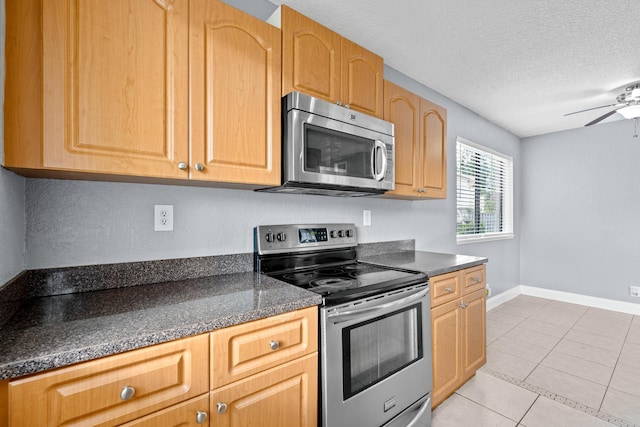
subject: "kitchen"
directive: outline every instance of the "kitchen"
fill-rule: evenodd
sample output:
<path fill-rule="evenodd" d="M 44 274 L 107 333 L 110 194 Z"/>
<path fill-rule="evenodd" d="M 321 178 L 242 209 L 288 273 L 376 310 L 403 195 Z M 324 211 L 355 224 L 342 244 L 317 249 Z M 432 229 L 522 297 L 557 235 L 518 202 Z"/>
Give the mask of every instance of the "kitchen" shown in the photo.
<path fill-rule="evenodd" d="M 376 199 L 328 199 L 314 196 L 266 194 L 227 189 L 36 179 L 25 179 L 6 170 L 0 170 L 0 207 L 3 218 L 0 233 L 3 248 L 0 263 L 0 282 L 6 282 L 25 269 L 29 269 L 246 253 L 253 252 L 252 228 L 258 224 L 331 222 L 352 222 L 358 224 L 358 240 L 363 243 L 393 240 L 416 239 L 416 249 L 488 257 L 487 281 L 496 295 L 520 285 L 526 285 L 633 303 L 626 290 L 636 276 L 634 266 L 638 264 L 636 231 L 624 224 L 631 224 L 638 204 L 633 185 L 637 180 L 631 161 L 639 150 L 629 120 L 609 123 L 590 128 L 522 139 L 387 66 L 384 77 L 448 109 L 448 159 L 455 159 L 455 138 L 460 135 L 508 155 L 514 159 L 515 217 L 515 239 L 459 246 L 455 242 L 455 208 L 454 188 L 450 185 L 447 199 L 414 202 Z M 155 204 L 174 205 L 175 229 L 174 233 L 154 233 L 152 226 L 152 211 Z M 599 147 L 604 139 L 617 147 L 603 157 Z M 362 226 L 362 210 L 371 211 L 371 227 Z M 448 183 L 455 183 L 455 168 L 449 160 Z M 601 227 L 594 233 L 583 233 L 585 224 Z M 558 163 L 569 157 L 576 160 L 567 165 Z M 566 156 L 556 156 L 559 148 L 566 150 Z M 598 286 L 608 282 L 624 284 L 617 286 Z M 579 183 L 567 178 L 575 176 L 583 177 Z M 273 10 L 275 6 L 262 2 L 262 7 Z M 588 172 L 599 170 L 597 177 Z M 614 214 L 615 220 L 603 221 Z M 557 242 L 558 235 L 567 237 Z M 557 189 L 550 196 L 549 188 Z"/>

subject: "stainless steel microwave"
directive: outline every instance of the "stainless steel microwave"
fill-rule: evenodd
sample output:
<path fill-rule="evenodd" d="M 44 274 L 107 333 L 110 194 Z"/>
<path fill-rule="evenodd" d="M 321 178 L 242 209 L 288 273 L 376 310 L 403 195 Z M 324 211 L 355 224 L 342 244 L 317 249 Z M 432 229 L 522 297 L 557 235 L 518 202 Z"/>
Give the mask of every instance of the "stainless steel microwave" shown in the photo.
<path fill-rule="evenodd" d="M 393 124 L 371 116 L 297 92 L 292 92 L 283 98 L 282 186 L 263 189 L 261 191 L 319 194 L 337 196 L 365 196 L 379 194 L 394 189 L 394 128 Z"/>

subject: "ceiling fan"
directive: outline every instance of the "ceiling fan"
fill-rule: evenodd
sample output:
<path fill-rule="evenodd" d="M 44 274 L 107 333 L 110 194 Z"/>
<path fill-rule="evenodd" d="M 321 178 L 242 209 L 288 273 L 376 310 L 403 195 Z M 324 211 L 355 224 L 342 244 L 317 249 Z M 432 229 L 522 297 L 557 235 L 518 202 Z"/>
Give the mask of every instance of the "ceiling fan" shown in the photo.
<path fill-rule="evenodd" d="M 640 82 L 631 85 L 625 88 L 625 92 L 619 95 L 616 99 L 617 103 L 613 104 L 595 107 L 566 114 L 564 115 L 566 116 L 607 107 L 614 107 L 613 109 L 588 123 L 584 126 L 589 126 L 598 123 L 617 112 L 627 119 L 636 119 L 640 118 Z"/>

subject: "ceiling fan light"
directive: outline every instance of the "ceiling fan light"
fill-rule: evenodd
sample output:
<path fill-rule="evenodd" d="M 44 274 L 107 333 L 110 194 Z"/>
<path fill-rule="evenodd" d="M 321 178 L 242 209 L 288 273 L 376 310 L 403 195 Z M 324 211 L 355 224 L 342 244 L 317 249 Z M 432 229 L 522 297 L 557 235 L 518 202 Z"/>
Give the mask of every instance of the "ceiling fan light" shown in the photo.
<path fill-rule="evenodd" d="M 617 110 L 617 112 L 627 119 L 632 119 L 639 118 L 640 116 L 640 105 L 630 105 Z"/>

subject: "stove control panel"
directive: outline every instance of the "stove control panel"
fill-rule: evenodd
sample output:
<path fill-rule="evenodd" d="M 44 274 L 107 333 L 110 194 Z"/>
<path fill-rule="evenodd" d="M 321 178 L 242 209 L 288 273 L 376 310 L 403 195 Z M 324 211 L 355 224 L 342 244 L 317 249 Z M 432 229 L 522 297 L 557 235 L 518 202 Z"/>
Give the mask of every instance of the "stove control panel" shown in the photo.
<path fill-rule="evenodd" d="M 254 231 L 254 245 L 256 253 L 263 254 L 293 252 L 307 250 L 353 247 L 357 245 L 355 224 L 341 223 L 339 224 L 305 224 L 269 225 L 256 227 Z"/>

